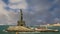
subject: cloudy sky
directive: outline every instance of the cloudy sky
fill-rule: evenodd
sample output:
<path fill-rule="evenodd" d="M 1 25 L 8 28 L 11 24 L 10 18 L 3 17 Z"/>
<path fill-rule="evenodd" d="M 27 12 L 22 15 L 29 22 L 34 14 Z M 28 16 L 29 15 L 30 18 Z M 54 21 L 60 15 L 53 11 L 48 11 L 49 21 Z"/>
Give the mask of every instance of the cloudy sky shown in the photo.
<path fill-rule="evenodd" d="M 26 25 L 37 25 L 51 23 L 56 23 L 60 22 L 60 0 L 0 0 L 0 25 L 5 25 L 3 24 L 8 25 L 12 25 L 10 24 L 15 25 L 17 24 L 17 20 L 19 19 L 19 9 L 22 9 L 24 15 L 22 16 L 24 16 L 24 20 L 26 23 Z"/>

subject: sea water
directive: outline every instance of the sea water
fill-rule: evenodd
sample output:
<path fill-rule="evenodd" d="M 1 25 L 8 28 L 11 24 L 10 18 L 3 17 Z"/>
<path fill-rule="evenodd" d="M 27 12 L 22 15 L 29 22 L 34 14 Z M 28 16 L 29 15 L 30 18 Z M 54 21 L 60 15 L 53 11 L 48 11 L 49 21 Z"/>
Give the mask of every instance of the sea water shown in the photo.
<path fill-rule="evenodd" d="M 53 29 L 58 29 L 59 31 L 59 32 L 19 32 L 19 34 L 60 34 L 60 29 L 60 27 L 55 26 L 55 28 L 53 25 L 52 27 L 48 27 L 48 28 Z M 8 32 L 4 31 L 10 26 L 8 25 L 0 25 L 0 34 L 15 34 L 15 32 Z"/>

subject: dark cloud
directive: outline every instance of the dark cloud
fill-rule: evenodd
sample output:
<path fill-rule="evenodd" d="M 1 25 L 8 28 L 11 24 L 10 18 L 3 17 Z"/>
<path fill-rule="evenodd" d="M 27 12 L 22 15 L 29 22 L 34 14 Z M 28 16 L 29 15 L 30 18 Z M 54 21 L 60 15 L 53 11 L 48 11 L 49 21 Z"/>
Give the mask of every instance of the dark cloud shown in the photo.
<path fill-rule="evenodd" d="M 9 0 L 2 0 L 4 3 L 8 5 L 9 4 Z"/>
<path fill-rule="evenodd" d="M 27 25 L 39 25 L 45 23 L 51 23 L 60 22 L 60 0 L 26 0 L 28 7 L 27 5 L 26 9 L 22 9 L 23 11 L 23 16 L 25 21 Z M 4 9 L 10 11 L 12 11 L 12 13 L 7 14 L 11 17 L 11 18 L 13 22 L 13 24 L 16 24 L 17 21 L 19 18 L 18 19 L 19 15 L 18 11 L 19 13 L 19 9 L 13 9 L 13 7 L 11 8 L 7 6 L 5 6 Z M 2 1 L 5 2 L 7 5 L 8 1 L 8 0 L 5 1 L 5 0 Z M 3 20 L 6 20 L 8 19 L 5 17 L 3 17 Z M 14 2 L 13 5 L 15 5 Z M 15 13 L 16 13 L 18 14 L 14 14 Z M 12 4 L 12 3 L 11 2 L 11 4 Z M 19 3 L 18 2 L 18 4 L 19 4 Z M 14 11 L 15 12 L 13 12 L 13 11 Z M 0 21 L 1 21 L 1 20 L 0 19 Z M 5 18 L 6 18 L 6 19 L 5 19 Z M 15 22 L 15 23 L 14 23 L 14 22 Z"/>
<path fill-rule="evenodd" d="M 59 5 L 60 5 L 60 4 L 57 4 L 60 2 L 59 0 L 27 0 L 28 4 L 28 8 L 29 10 L 27 11 L 31 12 L 31 11 L 35 13 L 32 15 L 29 13 L 30 14 L 26 14 L 31 17 L 30 20 L 27 16 L 26 20 L 27 18 L 30 22 L 29 23 L 31 22 L 32 24 L 41 24 L 41 22 L 39 23 L 40 22 L 36 22 L 36 20 L 40 20 L 38 19 L 43 20 L 42 23 L 44 22 L 49 23 L 54 23 L 55 22 L 54 19 L 56 18 L 60 18 L 59 13 L 60 15 L 60 10 L 57 10 L 60 9 L 59 7 L 60 7 Z M 32 23 L 32 22 L 33 22 L 34 23 Z"/>

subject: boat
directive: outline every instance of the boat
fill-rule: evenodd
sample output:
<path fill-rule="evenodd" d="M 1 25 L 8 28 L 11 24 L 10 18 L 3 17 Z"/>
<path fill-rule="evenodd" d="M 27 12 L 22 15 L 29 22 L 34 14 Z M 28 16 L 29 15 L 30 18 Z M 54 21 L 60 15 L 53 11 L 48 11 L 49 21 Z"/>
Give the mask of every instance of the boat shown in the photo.
<path fill-rule="evenodd" d="M 58 29 L 53 30 L 55 29 L 37 29 L 36 27 L 35 31 L 40 32 L 59 32 Z"/>

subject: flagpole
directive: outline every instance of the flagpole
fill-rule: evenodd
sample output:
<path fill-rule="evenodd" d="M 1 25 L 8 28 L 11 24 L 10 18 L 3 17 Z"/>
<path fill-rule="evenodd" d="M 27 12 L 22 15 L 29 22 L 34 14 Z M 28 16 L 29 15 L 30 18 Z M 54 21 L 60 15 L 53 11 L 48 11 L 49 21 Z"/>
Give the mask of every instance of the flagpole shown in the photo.
<path fill-rule="evenodd" d="M 15 33 L 18 34 L 18 32 Z"/>

